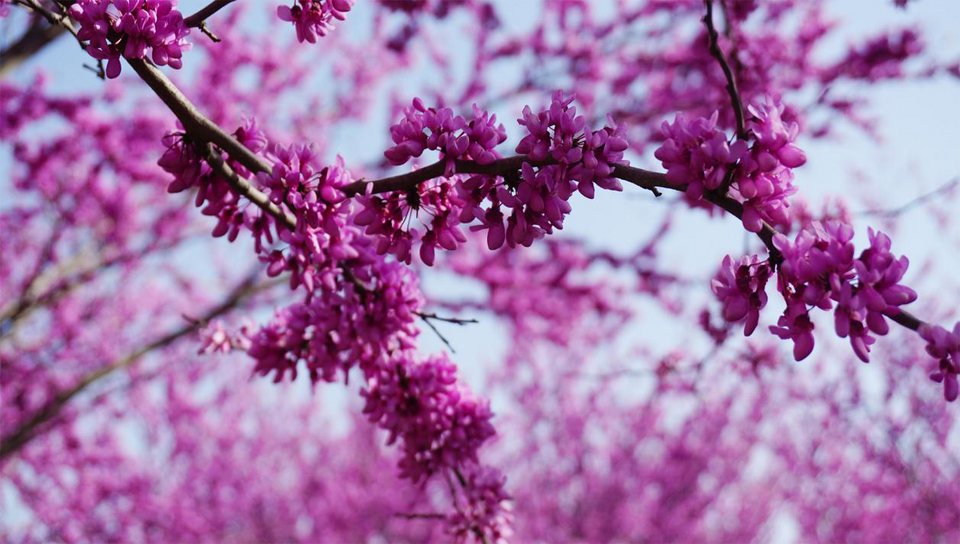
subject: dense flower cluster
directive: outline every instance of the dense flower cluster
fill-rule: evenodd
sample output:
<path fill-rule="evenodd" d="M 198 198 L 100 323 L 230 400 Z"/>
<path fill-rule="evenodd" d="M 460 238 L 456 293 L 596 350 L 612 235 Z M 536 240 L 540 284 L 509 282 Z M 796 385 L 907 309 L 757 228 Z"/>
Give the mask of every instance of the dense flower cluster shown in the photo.
<path fill-rule="evenodd" d="M 943 384 L 945 399 L 949 402 L 956 400 L 960 391 L 960 384 L 958 384 L 958 374 L 960 374 L 960 322 L 956 323 L 952 332 L 938 326 L 922 325 L 919 331 L 920 335 L 927 343 L 926 350 L 933 357 L 938 360 L 938 369 L 930 374 L 931 380 Z"/>
<path fill-rule="evenodd" d="M 345 14 L 352 9 L 355 0 L 296 0 L 293 6 L 280 5 L 277 9 L 278 17 L 283 20 L 294 23 L 298 42 L 316 43 L 318 36 L 323 37 L 334 28 L 333 20 L 345 20 Z"/>
<path fill-rule="evenodd" d="M 277 310 L 271 322 L 257 330 L 232 339 L 217 321 L 201 329 L 202 353 L 227 352 L 241 346 L 255 361 L 254 374 L 273 375 L 277 383 L 289 374 L 295 379 L 302 363 L 312 382 L 346 380 L 352 368 L 359 366 L 368 387 L 363 391 L 369 420 L 390 432 L 391 442 L 400 440 L 404 454 L 400 462 L 401 475 L 420 484 L 437 473 L 478 469 L 478 448 L 494 434 L 488 403 L 473 397 L 456 379 L 456 367 L 442 355 L 421 360 L 415 352 L 418 331 L 414 324 L 424 303 L 413 273 L 400 262 L 382 258 L 388 252 L 409 263 L 412 234 L 397 237 L 411 210 L 428 210 L 434 219 L 421 239 L 421 259 L 431 265 L 436 244 L 451 250 L 467 239 L 459 229 L 459 202 L 449 181 L 423 185 L 412 195 L 361 198 L 363 208 L 356 215 L 342 188 L 352 181 L 340 158 L 332 166 L 316 167 L 317 152 L 310 146 L 270 146 L 251 120 L 234 135 L 253 152 L 263 152 L 273 160 L 272 170 L 256 174 L 257 187 L 281 212 L 295 217 L 295 228 L 277 224 L 274 216 L 238 210 L 239 194 L 202 160 L 193 144 L 180 135 L 168 136 L 168 149 L 159 164 L 176 177 L 169 187 L 172 193 L 198 187 L 197 204 L 206 203 L 205 213 L 221 217 L 215 235 L 223 235 L 220 225 L 229 222 L 232 240 L 241 227 L 250 230 L 256 239 L 256 250 L 272 277 L 289 271 L 292 289 L 305 287 L 305 299 Z M 494 505 L 472 505 L 471 534 L 503 534 L 505 518 L 496 514 L 506 496 L 500 481 L 481 490 L 462 489 L 468 495 L 500 497 Z M 245 177 L 249 172 L 227 156 L 226 162 Z M 284 249 L 271 249 L 275 232 Z M 450 517 L 451 532 L 465 521 Z M 365 225 L 372 238 L 362 237 L 357 225 Z"/>
<path fill-rule="evenodd" d="M 882 233 L 869 231 L 870 246 L 854 259 L 853 228 L 837 221 L 824 224 L 815 223 L 812 228 L 801 231 L 792 243 L 783 235 L 775 236 L 774 243 L 784 258 L 779 268 L 778 287 L 788 307 L 771 331 L 782 338 L 795 341 L 794 355 L 797 360 L 805 358 L 813 349 L 812 323 L 809 318 L 809 308 L 834 309 L 836 334 L 849 339 L 854 352 L 864 363 L 869 361 L 869 348 L 875 341 L 873 335 L 885 335 L 890 330 L 885 317 L 898 315 L 900 306 L 913 302 L 917 296 L 913 290 L 899 283 L 906 271 L 909 263 L 906 257 L 897 258 L 890 252 L 891 240 Z"/>
<path fill-rule="evenodd" d="M 461 215 L 462 222 L 480 221 L 472 230 L 487 230 L 487 242 L 490 249 L 498 249 L 506 242 L 510 247 L 531 245 L 533 241 L 562 227 L 564 218 L 571 210 L 569 199 L 577 189 L 588 198 L 594 197 L 594 185 L 611 190 L 622 190 L 621 183 L 612 175 L 615 164 L 627 164 L 622 155 L 627 147 L 625 127 L 610 120 L 611 124 L 595 132 L 585 127 L 585 117 L 577 115 L 576 108 L 571 106 L 574 97 L 564 97 L 562 91 L 556 91 L 548 109 L 535 114 L 526 106 L 519 122 L 529 133 L 518 143 L 517 152 L 529 157 L 531 161 L 523 163 L 519 179 L 507 177 L 502 184 L 496 177 L 477 175 L 461 181 L 457 188 L 464 205 Z M 502 210 L 503 206 L 513 210 L 508 217 Z"/>
<path fill-rule="evenodd" d="M 789 226 L 791 218 L 787 199 L 797 192 L 792 183 L 793 175 L 791 169 L 804 165 L 807 159 L 802 151 L 792 144 L 800 129 L 796 122 L 785 122 L 782 118 L 785 109 L 784 105 L 768 97 L 766 102 L 756 106 L 752 105 L 747 108 L 752 117 L 747 122 L 748 134 L 752 140 L 748 153 L 741 159 L 736 171 L 736 182 L 733 187 L 734 196 L 739 195 L 744 207 L 742 220 L 745 228 L 752 232 L 760 232 L 763 221 L 778 226 Z"/>
<path fill-rule="evenodd" d="M 806 159 L 803 153 L 791 143 L 796 138 L 799 128 L 795 122 L 787 123 L 782 118 L 785 107 L 768 96 L 766 103 L 747 107 L 751 116 L 747 124 L 749 143 L 742 140 L 730 144 L 724 133 L 716 128 L 717 112 L 709 118 L 687 118 L 679 113 L 673 123 L 663 122 L 662 131 L 665 141 L 654 153 L 667 170 L 667 180 L 677 186 L 686 186 L 686 197 L 691 204 L 699 204 L 704 192 L 720 190 L 729 176 L 731 195 L 743 204 L 744 210 L 742 220 L 745 228 L 752 232 L 760 232 L 764 221 L 774 225 L 790 226 L 788 198 L 797 191 L 792 184 L 792 169 L 803 165 Z"/>
<path fill-rule="evenodd" d="M 459 159 L 470 159 L 482 165 L 490 163 L 501 157 L 494 148 L 507 139 L 504 125 L 496 123 L 496 116 L 481 110 L 474 104 L 472 120 L 468 121 L 463 117 L 455 114 L 451 108 L 427 108 L 419 98 L 415 98 L 411 107 L 404 108 L 404 118 L 390 128 L 391 136 L 395 145 L 384 152 L 384 156 L 391 164 L 402 165 L 412 158 L 420 156 L 424 150 L 438 150 L 445 163 L 445 176 L 451 176 L 455 171 L 455 161 Z"/>
<path fill-rule="evenodd" d="M 362 393 L 366 401 L 364 412 L 371 421 L 390 432 L 390 443 L 401 439 L 404 456 L 400 462 L 401 475 L 415 482 L 420 482 L 445 468 L 469 466 L 478 462 L 477 451 L 481 444 L 496 433 L 490 422 L 492 415 L 487 402 L 475 398 L 457 385 L 456 368 L 444 354 L 420 360 L 412 353 L 398 353 L 391 365 L 384 365 L 368 377 L 367 388 Z"/>
<path fill-rule="evenodd" d="M 729 170 L 746 152 L 746 143 L 742 141 L 729 144 L 724 133 L 716 128 L 718 112 L 714 113 L 709 119 L 701 118 L 690 119 L 679 113 L 672 123 L 664 121 L 661 128 L 665 141 L 655 152 L 655 157 L 660 160 L 667 171 L 666 180 L 677 186 L 686 185 L 685 196 L 690 204 L 696 204 L 702 197 L 705 191 L 713 191 L 721 186 Z"/>
<path fill-rule="evenodd" d="M 270 173 L 260 172 L 257 176 L 258 184 L 274 203 L 297 218 L 296 231 L 278 227 L 279 239 L 288 245 L 285 251 L 275 250 L 261 258 L 269 264 L 268 273 L 275 276 L 286 270 L 291 273 L 291 287 L 303 285 L 311 293 L 321 284 L 328 290 L 336 289 L 336 278 L 341 272 L 339 265 L 342 261 L 359 257 L 359 252 L 352 242 L 357 230 L 348 225 L 349 202 L 345 200 L 341 188 L 353 181 L 339 157 L 334 164 L 319 169 L 315 166 L 316 152 L 312 146 L 295 145 L 288 147 L 274 146 L 272 150 L 276 160 Z M 255 233 L 258 238 L 265 229 Z"/>
<path fill-rule="evenodd" d="M 363 209 L 356 214 L 354 221 L 357 225 L 365 226 L 365 233 L 376 238 L 378 254 L 392 253 L 401 262 L 410 263 L 414 244 L 419 244 L 419 253 L 422 263 L 433 266 L 437 247 L 452 251 L 467 240 L 459 224 L 463 202 L 458 196 L 451 180 L 441 179 L 434 182 L 424 182 L 415 189 L 406 193 L 396 192 L 383 196 L 369 195 L 356 197 Z M 422 236 L 417 228 L 408 227 L 415 215 L 425 229 Z M 421 217 L 421 212 L 430 217 Z"/>
<path fill-rule="evenodd" d="M 107 60 L 106 73 L 107 78 L 117 78 L 121 72 L 120 55 L 132 59 L 149 58 L 157 65 L 166 65 L 179 69 L 182 65 L 181 54 L 191 46 L 185 39 L 191 30 L 185 26 L 182 14 L 175 8 L 177 0 L 80 0 L 70 6 L 69 13 L 80 25 L 77 38 L 87 42 L 86 51 L 97 60 Z"/>
<path fill-rule="evenodd" d="M 241 209 L 242 199 L 232 188 L 227 181 L 218 176 L 201 157 L 193 142 L 183 132 L 172 132 L 163 137 L 162 143 L 167 148 L 157 163 L 161 168 L 174 176 L 168 187 L 169 193 L 178 193 L 197 187 L 195 202 L 198 207 L 203 206 L 202 213 L 209 216 L 218 217 L 218 222 L 213 231 L 213 237 L 227 236 L 230 241 L 234 241 L 245 224 L 254 224 L 258 214 L 252 211 L 248 214 Z M 239 141 L 255 153 L 263 151 L 266 145 L 266 138 L 256 125 L 255 120 L 250 120 L 234 133 Z M 249 172 L 239 163 L 228 159 L 228 164 L 239 174 L 244 175 Z"/>
<path fill-rule="evenodd" d="M 505 543 L 513 533 L 510 527 L 512 519 L 509 497 L 504 490 L 505 478 L 494 468 L 474 465 L 464 477 L 467 483 L 464 487 L 464 504 L 458 505 L 459 510 L 450 516 L 450 530 L 459 540 L 466 541 L 474 537 L 490 543 Z"/>
<path fill-rule="evenodd" d="M 377 367 L 390 352 L 413 348 L 418 332 L 413 322 L 424 301 L 412 273 L 396 262 L 378 261 L 368 269 L 377 275 L 369 289 L 362 292 L 349 282 L 341 291 L 326 290 L 320 295 L 277 311 L 272 321 L 252 337 L 249 353 L 256 361 L 254 372 L 263 375 L 275 372 L 274 382 L 281 381 L 288 369 L 296 379 L 298 363 L 304 362 L 312 381 L 335 381 L 340 370 L 346 380 L 349 369 L 358 364 L 366 373 Z"/>

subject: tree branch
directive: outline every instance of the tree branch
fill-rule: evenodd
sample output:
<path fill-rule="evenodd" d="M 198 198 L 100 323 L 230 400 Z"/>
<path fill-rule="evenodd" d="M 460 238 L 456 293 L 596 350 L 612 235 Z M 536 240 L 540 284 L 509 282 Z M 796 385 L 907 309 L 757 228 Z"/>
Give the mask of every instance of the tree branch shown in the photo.
<path fill-rule="evenodd" d="M 215 0 L 190 16 L 184 18 L 184 24 L 188 27 L 195 28 L 200 27 L 205 21 L 207 19 L 223 8 L 234 2 L 236 0 Z"/>
<path fill-rule="evenodd" d="M 63 34 L 66 29 L 63 25 L 44 23 L 40 17 L 36 17 L 25 33 L 14 43 L 0 53 L 0 78 L 10 72 Z"/>
<path fill-rule="evenodd" d="M 236 307 L 244 300 L 253 294 L 276 284 L 276 282 L 270 282 L 260 285 L 254 283 L 260 272 L 259 268 L 250 274 L 230 293 L 226 299 L 206 313 L 201 319 L 191 321 L 186 325 L 146 345 L 141 347 L 87 375 L 72 387 L 57 394 L 40 409 L 28 420 L 2 439 L 0 446 L 0 463 L 19 450 L 34 438 L 42 433 L 41 426 L 55 418 L 74 397 L 94 383 L 118 370 L 131 366 L 146 354 L 169 345 L 200 328 L 203 324 L 224 314 Z"/>
<path fill-rule="evenodd" d="M 960 184 L 960 177 L 957 177 L 937 188 L 915 198 L 900 206 L 890 209 L 871 209 L 862 211 L 856 214 L 860 216 L 869 216 L 894 217 L 928 201 L 939 195 L 949 193 Z"/>
<path fill-rule="evenodd" d="M 218 175 L 224 179 L 238 192 L 264 211 L 272 216 L 290 230 L 296 230 L 296 217 L 284 211 L 274 203 L 262 192 L 257 189 L 247 180 L 240 176 L 224 161 L 222 155 L 208 142 L 200 145 L 201 155 L 204 159 Z"/>
<path fill-rule="evenodd" d="M 213 143 L 252 172 L 269 172 L 272 168 L 263 158 L 259 157 L 206 117 L 180 92 L 168 78 L 153 65 L 142 59 L 127 59 L 128 63 L 175 114 L 188 133 L 195 141 Z M 424 181 L 442 176 L 444 168 L 442 161 L 409 173 L 372 181 L 361 180 L 345 187 L 344 192 L 349 196 L 367 193 L 379 193 L 409 189 Z M 658 188 L 684 191 L 686 187 L 669 185 L 664 174 L 618 164 L 614 166 L 613 176 L 659 195 Z M 530 159 L 524 156 L 515 156 L 498 160 L 486 165 L 480 165 L 470 161 L 456 161 L 456 172 L 502 176 L 519 170 L 522 164 Z M 736 217 L 742 218 L 743 210 L 742 204 L 724 195 L 708 193 L 703 197 Z M 772 261 L 778 264 L 783 258 L 772 243 L 777 232 L 765 222 L 757 235 L 768 249 Z M 905 311 L 900 311 L 897 315 L 889 316 L 892 320 L 909 329 L 917 330 L 924 322 Z M 248 183 L 245 190 L 256 198 L 253 202 L 269 213 L 269 209 L 260 204 L 269 201 L 268 197 Z M 734 86 L 732 96 L 739 105 Z M 712 14 L 711 0 L 705 0 L 708 6 Z M 729 72 L 729 65 L 724 61 L 725 71 Z M 742 118 L 742 109 L 735 107 Z M 731 76 L 730 85 L 735 85 Z"/>
<path fill-rule="evenodd" d="M 711 54 L 719 63 L 727 82 L 726 88 L 735 114 L 737 126 L 737 135 L 742 141 L 747 138 L 744 112 L 734 74 L 718 42 L 719 36 L 713 21 L 713 0 L 704 0 L 706 13 L 702 20 L 706 28 L 709 42 L 709 50 Z"/>

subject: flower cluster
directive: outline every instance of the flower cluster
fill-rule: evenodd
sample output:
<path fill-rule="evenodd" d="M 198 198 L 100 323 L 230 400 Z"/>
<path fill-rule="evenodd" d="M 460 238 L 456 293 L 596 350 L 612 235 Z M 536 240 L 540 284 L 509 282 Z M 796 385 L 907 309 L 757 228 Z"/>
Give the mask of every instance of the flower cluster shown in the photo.
<path fill-rule="evenodd" d="M 348 371 L 357 363 L 366 373 L 380 364 L 381 358 L 393 351 L 411 348 L 418 333 L 413 324 L 424 301 L 412 273 L 399 263 L 380 260 L 364 269 L 375 277 L 360 274 L 373 284 L 362 291 L 349 282 L 340 290 L 329 290 L 320 295 L 278 310 L 270 323 L 259 330 L 251 339 L 249 354 L 256 360 L 255 373 L 265 375 L 275 371 L 274 382 L 281 381 L 288 370 L 296 380 L 298 364 L 303 360 L 312 382 L 335 381 L 340 370 L 345 379 Z"/>
<path fill-rule="evenodd" d="M 383 197 L 360 197 L 365 210 L 358 215 L 358 224 L 367 226 L 367 233 L 378 235 L 380 253 L 390 252 L 407 263 L 418 236 L 416 232 L 403 230 L 411 212 L 426 206 L 433 217 L 420 241 L 421 259 L 431 265 L 437 248 L 454 249 L 465 240 L 456 223 L 477 223 L 470 230 L 487 230 L 487 246 L 496 250 L 504 244 L 530 246 L 533 241 L 562 227 L 564 218 L 571 210 L 569 200 L 576 190 L 588 198 L 593 198 L 596 186 L 610 190 L 622 190 L 621 183 L 612 175 L 616 164 L 626 164 L 622 154 L 628 147 L 624 127 L 613 122 L 595 132 L 585 127 L 585 119 L 570 105 L 574 99 L 557 90 L 549 108 L 536 114 L 527 106 L 518 122 L 529 132 L 518 144 L 517 151 L 531 159 L 523 163 L 519 175 L 478 175 L 456 178 L 456 192 L 448 191 L 446 180 L 434 185 L 422 185 L 415 191 Z M 390 128 L 394 145 L 385 152 L 386 160 L 399 166 L 428 149 L 439 151 L 445 163 L 444 175 L 449 179 L 456 173 L 456 160 L 471 160 L 482 166 L 501 158 L 495 147 L 506 139 L 504 126 L 496 124 L 496 117 L 475 107 L 470 122 L 447 108 L 427 108 L 418 97 L 404 112 L 404 119 Z M 505 213 L 503 206 L 513 210 Z"/>
<path fill-rule="evenodd" d="M 132 59 L 146 58 L 148 53 L 155 64 L 179 69 L 182 65 L 181 54 L 191 46 L 185 39 L 189 32 L 181 13 L 175 8 L 177 0 L 80 0 L 70 6 L 69 13 L 80 25 L 77 38 L 87 42 L 86 50 L 94 58 L 107 61 L 106 74 L 107 78 L 117 78 L 121 72 L 120 55 Z"/>
<path fill-rule="evenodd" d="M 444 468 L 465 466 L 477 462 L 477 451 L 480 445 L 496 433 L 490 422 L 492 414 L 487 403 L 472 396 L 457 385 L 456 368 L 445 355 L 433 356 L 419 362 L 413 353 L 398 353 L 392 365 L 384 365 L 368 377 L 367 388 L 362 393 L 366 401 L 364 412 L 370 420 L 390 432 L 389 444 L 401 439 L 404 456 L 400 461 L 401 475 L 419 483 Z"/>
<path fill-rule="evenodd" d="M 410 264 L 413 245 L 419 243 L 419 254 L 424 265 L 433 266 L 437 247 L 452 251 L 467 240 L 459 225 L 463 204 L 450 180 L 442 179 L 435 182 L 425 182 L 407 193 L 395 192 L 382 197 L 374 195 L 358 196 L 357 200 L 363 209 L 354 216 L 355 224 L 366 227 L 364 232 L 377 240 L 377 252 L 382 255 L 388 253 L 393 254 L 400 261 Z M 417 229 L 408 227 L 412 215 L 416 215 L 425 229 L 422 236 Z M 430 218 L 420 217 L 421 211 Z"/>
<path fill-rule="evenodd" d="M 199 329 L 200 347 L 197 354 L 210 354 L 215 353 L 228 354 L 235 349 L 246 350 L 250 348 L 247 326 L 242 327 L 236 334 L 231 334 L 225 329 L 222 320 L 216 319 Z"/>
<path fill-rule="evenodd" d="M 778 286 L 787 306 L 777 325 L 769 327 L 776 336 L 794 341 L 794 357 L 798 360 L 805 358 L 813 349 L 812 323 L 809 317 L 809 309 L 813 307 L 834 311 L 836 333 L 843 338 L 848 338 L 856 355 L 864 362 L 869 362 L 869 348 L 875 341 L 873 335 L 884 335 L 890 330 L 885 318 L 899 314 L 899 307 L 914 301 L 917 295 L 913 290 L 899 283 L 910 264 L 906 257 L 896 258 L 890 251 L 890 239 L 882 233 L 869 231 L 870 246 L 854 259 L 853 228 L 837 221 L 825 224 L 815 223 L 812 228 L 801 231 L 792 243 L 782 234 L 775 237 L 774 244 L 784 257 L 779 269 Z"/>
<path fill-rule="evenodd" d="M 660 160 L 667 171 L 666 176 L 667 181 L 677 186 L 686 185 L 685 193 L 689 201 L 695 202 L 702 198 L 704 192 L 719 189 L 729 169 L 747 152 L 747 145 L 742 140 L 730 145 L 724 133 L 716 128 L 718 112 L 714 113 L 709 119 L 701 118 L 689 119 L 678 113 L 672 123 L 664 122 L 660 128 L 666 141 L 655 151 L 655 157 Z"/>
<path fill-rule="evenodd" d="M 771 224 L 789 226 L 790 220 L 788 198 L 797 191 L 792 184 L 792 169 L 803 165 L 806 159 L 802 151 L 792 144 L 799 130 L 798 124 L 785 122 L 782 117 L 785 107 L 769 97 L 764 104 L 747 107 L 751 116 L 747 124 L 749 142 L 740 140 L 730 144 L 724 133 L 716 128 L 718 116 L 716 112 L 709 118 L 688 119 L 678 113 L 673 123 L 664 122 L 661 128 L 665 141 L 654 153 L 667 170 L 667 180 L 677 186 L 686 186 L 685 194 L 691 204 L 700 205 L 704 192 L 721 190 L 725 180 L 730 179 L 730 195 L 743 204 L 744 210 L 742 220 L 745 228 L 752 232 L 760 232 L 765 221 Z"/>
<path fill-rule="evenodd" d="M 441 157 L 446 162 L 445 175 L 450 177 L 455 171 L 455 160 L 460 159 L 470 159 L 482 165 L 491 163 L 501 157 L 494 148 L 507 139 L 504 125 L 496 123 L 496 116 L 481 110 L 474 104 L 473 109 L 473 118 L 469 121 L 453 112 L 451 108 L 426 108 L 421 99 L 415 98 L 411 107 L 404 108 L 404 118 L 390 128 L 391 136 L 395 145 L 384 152 L 384 156 L 391 164 L 401 165 L 414 157 L 418 157 L 427 149 L 440 151 Z"/>
<path fill-rule="evenodd" d="M 923 325 L 918 331 L 923 339 L 927 341 L 926 351 L 933 357 L 938 360 L 938 369 L 929 375 L 931 380 L 943 384 L 945 399 L 949 402 L 956 400 L 960 391 L 960 384 L 958 384 L 958 374 L 960 374 L 960 322 L 956 322 L 952 332 L 948 331 L 942 327 L 938 326 Z"/>
<path fill-rule="evenodd" d="M 269 263 L 268 274 L 275 276 L 284 271 L 291 271 L 291 286 L 295 288 L 302 284 L 310 292 L 314 291 L 319 283 L 331 290 L 336 289 L 336 278 L 341 272 L 339 265 L 341 261 L 355 258 L 360 254 L 353 243 L 356 231 L 348 225 L 349 203 L 345 199 L 341 188 L 352 181 L 340 158 L 332 165 L 318 169 L 315 164 L 317 156 L 313 146 L 293 145 L 289 147 L 273 146 L 272 151 L 276 159 L 270 173 L 260 172 L 257 176 L 258 185 L 281 210 L 292 213 L 298 220 L 294 231 L 284 228 L 278 229 L 279 239 L 288 245 L 285 252 L 275 250 L 261 258 Z M 254 233 L 259 237 L 262 231 Z"/>
<path fill-rule="evenodd" d="M 623 160 L 623 152 L 629 147 L 625 135 L 625 126 L 619 126 L 609 117 L 609 125 L 594 133 L 585 124 L 585 117 L 577 115 L 577 109 L 571 106 L 574 96 L 565 98 L 562 91 L 555 91 L 548 109 L 534 114 L 528 106 L 524 108 L 522 118 L 517 121 L 529 132 L 518 144 L 516 151 L 527 156 L 534 162 L 552 161 L 558 164 L 549 170 L 558 182 L 568 180 L 576 185 L 576 189 L 588 198 L 594 198 L 594 183 L 604 189 L 622 191 L 621 183 L 612 176 L 614 165 L 627 163 Z"/>
<path fill-rule="evenodd" d="M 513 517 L 510 512 L 510 498 L 504 490 L 505 478 L 495 468 L 479 466 L 473 466 L 464 477 L 467 483 L 464 490 L 464 505 L 455 513 L 450 516 L 448 522 L 453 536 L 465 541 L 475 536 L 480 536 L 480 540 L 492 543 L 504 543 L 513 533 L 509 526 Z"/>
<path fill-rule="evenodd" d="M 226 235 L 231 242 L 237 238 L 242 227 L 246 224 L 253 225 L 256 221 L 256 214 L 248 215 L 240 209 L 241 198 L 226 181 L 216 174 L 202 159 L 194 145 L 183 132 L 174 132 L 166 135 L 162 141 L 167 148 L 157 163 L 161 168 L 175 177 L 166 190 L 171 193 L 179 193 L 195 187 L 197 191 L 195 202 L 197 206 L 204 206 L 201 211 L 205 215 L 217 217 L 218 222 L 213 231 L 213 237 L 220 237 Z M 234 134 L 242 144 L 255 153 L 263 151 L 266 145 L 266 139 L 253 120 L 249 120 L 245 125 L 237 129 Z M 249 172 L 239 163 L 228 158 L 227 162 L 238 174 L 245 175 Z"/>
<path fill-rule="evenodd" d="M 766 305 L 767 299 L 765 288 L 772 271 L 769 261 L 762 261 L 756 256 L 748 257 L 744 255 L 737 264 L 728 254 L 723 260 L 719 271 L 711 283 L 712 290 L 723 304 L 723 318 L 730 322 L 736 322 L 746 319 L 744 330 L 745 336 L 750 336 L 758 325 L 760 310 Z"/>
<path fill-rule="evenodd" d="M 344 20 L 346 13 L 352 9 L 354 0 L 296 0 L 293 6 L 282 5 L 277 8 L 278 17 L 283 20 L 294 23 L 298 42 L 316 43 L 318 36 L 323 37 L 334 28 L 333 20 Z"/>
<path fill-rule="evenodd" d="M 622 186 L 612 174 L 615 164 L 626 164 L 622 154 L 628 146 L 625 136 L 625 127 L 610 120 L 610 125 L 595 132 L 585 127 L 585 117 L 578 116 L 571 97 L 565 98 L 562 91 L 556 91 L 548 109 L 534 114 L 528 106 L 524 108 L 522 118 L 517 121 L 529 132 L 518 144 L 517 151 L 531 159 L 523 163 L 519 177 L 507 177 L 502 184 L 496 177 L 479 175 L 462 180 L 458 185 L 458 192 L 465 205 L 460 215 L 462 222 L 479 221 L 472 230 L 487 230 L 487 244 L 492 249 L 498 249 L 506 242 L 510 247 L 529 246 L 537 239 L 562 227 L 564 218 L 571 210 L 569 199 L 576 190 L 588 198 L 593 198 L 596 185 L 609 190 L 622 190 Z M 503 205 L 513 210 L 508 217 L 502 209 Z"/>
<path fill-rule="evenodd" d="M 781 117 L 786 107 L 767 96 L 767 102 L 757 106 L 748 106 L 748 111 L 752 116 L 747 123 L 748 133 L 752 141 L 749 151 L 737 166 L 734 196 L 739 195 L 744 207 L 742 220 L 745 228 L 752 232 L 760 232 L 764 221 L 774 225 L 789 226 L 791 219 L 787 199 L 797 191 L 792 184 L 793 175 L 791 169 L 804 165 L 807 160 L 803 152 L 791 143 L 799 132 L 798 123 L 786 123 Z"/>

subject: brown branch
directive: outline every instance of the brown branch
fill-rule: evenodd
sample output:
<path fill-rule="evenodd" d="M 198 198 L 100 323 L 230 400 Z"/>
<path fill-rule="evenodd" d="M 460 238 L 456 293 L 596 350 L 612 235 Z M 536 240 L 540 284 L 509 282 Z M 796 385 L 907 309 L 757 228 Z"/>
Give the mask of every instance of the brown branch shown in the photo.
<path fill-rule="evenodd" d="M 31 25 L 17 41 L 2 51 L 0 51 L 0 77 L 10 72 L 62 35 L 66 29 L 63 25 L 45 23 L 43 18 L 36 17 Z"/>
<path fill-rule="evenodd" d="M 169 345 L 200 328 L 203 324 L 216 318 L 236 307 L 248 297 L 264 288 L 272 286 L 276 282 L 269 282 L 259 286 L 254 283 L 260 272 L 259 267 L 237 286 L 224 301 L 206 313 L 201 319 L 191 321 L 186 325 L 150 343 L 139 348 L 87 375 L 72 387 L 58 393 L 28 420 L 2 439 L 0 446 L 0 463 L 43 432 L 40 427 L 55 418 L 74 397 L 94 383 L 118 370 L 131 366 L 146 354 Z"/>
<path fill-rule="evenodd" d="M 236 0 L 215 0 L 190 16 L 184 18 L 184 24 L 188 27 L 195 28 L 200 27 L 205 21 L 207 19 L 223 8 L 234 2 Z"/>
<path fill-rule="evenodd" d="M 159 69 L 144 59 L 126 59 L 129 64 L 147 84 L 161 99 L 180 121 L 184 129 L 194 142 L 201 143 L 209 142 L 214 144 L 253 173 L 271 171 L 271 165 L 246 147 L 202 114 Z"/>
<path fill-rule="evenodd" d="M 289 229 L 294 230 L 296 226 L 296 217 L 284 211 L 271 201 L 269 197 L 233 171 L 212 144 L 224 151 L 232 158 L 254 173 L 271 171 L 271 165 L 254 153 L 201 113 L 160 70 L 144 59 L 127 59 L 128 63 L 172 111 L 207 162 L 237 191 Z"/>
<path fill-rule="evenodd" d="M 269 172 L 272 168 L 265 160 L 255 154 L 202 114 L 174 85 L 166 76 L 150 63 L 142 59 L 127 59 L 128 63 L 175 114 L 189 135 L 197 142 L 213 143 L 252 172 Z M 370 181 L 361 180 L 345 187 L 344 192 L 349 196 L 366 193 L 379 193 L 409 189 L 424 181 L 442 176 L 445 167 L 441 161 L 407 174 Z M 666 181 L 665 174 L 622 165 L 615 165 L 613 175 L 618 178 L 659 195 L 658 187 L 681 191 L 685 190 L 685 186 L 672 186 Z M 498 160 L 486 165 L 480 165 L 470 161 L 456 161 L 456 172 L 502 176 L 517 172 L 527 157 L 515 156 Z M 705 198 L 740 219 L 743 212 L 742 204 L 726 196 L 708 193 Z M 758 236 L 769 250 L 771 260 L 778 263 L 782 258 L 772 242 L 776 232 L 769 224 L 764 223 Z M 905 327 L 915 330 L 924 322 L 904 311 L 890 318 Z M 253 202 L 269 213 L 269 208 L 264 206 L 269 198 L 247 182 L 244 190 L 255 198 Z M 739 100 L 731 74 L 729 81 L 736 110 L 742 119 L 742 107 L 737 107 Z M 712 14 L 712 4 L 706 0 L 708 8 L 708 15 Z M 730 71 L 724 59 L 725 73 Z M 236 184 L 240 176 L 235 176 L 232 182 Z M 711 19 L 708 29 L 713 29 Z M 240 185 L 234 187 L 241 191 Z"/>
<path fill-rule="evenodd" d="M 726 87 L 736 119 L 738 137 L 744 141 L 747 137 L 744 112 L 734 74 L 718 42 L 719 36 L 713 22 L 713 0 L 704 0 L 706 13 L 702 20 L 706 28 L 709 44 L 709 52 L 719 63 L 727 82 Z"/>
<path fill-rule="evenodd" d="M 286 212 L 269 199 L 265 194 L 257 189 L 247 180 L 238 175 L 223 158 L 210 142 L 199 145 L 201 154 L 204 159 L 218 175 L 224 179 L 238 192 L 264 211 L 272 216 L 280 223 L 290 230 L 296 230 L 296 216 Z"/>

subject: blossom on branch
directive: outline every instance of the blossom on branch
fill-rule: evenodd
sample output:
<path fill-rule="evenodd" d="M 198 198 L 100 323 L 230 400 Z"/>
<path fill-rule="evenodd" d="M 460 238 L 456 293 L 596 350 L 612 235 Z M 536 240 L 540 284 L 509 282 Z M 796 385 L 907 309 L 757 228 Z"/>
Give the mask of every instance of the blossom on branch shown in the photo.
<path fill-rule="evenodd" d="M 176 8 L 176 0 L 79 0 L 70 6 L 69 13 L 80 25 L 77 38 L 87 42 L 86 51 L 97 60 L 107 60 L 105 75 L 109 78 L 117 78 L 121 72 L 120 55 L 130 59 L 150 58 L 156 65 L 179 69 L 182 65 L 182 53 L 191 47 L 186 38 L 190 31 L 184 23 L 183 16 Z"/>

